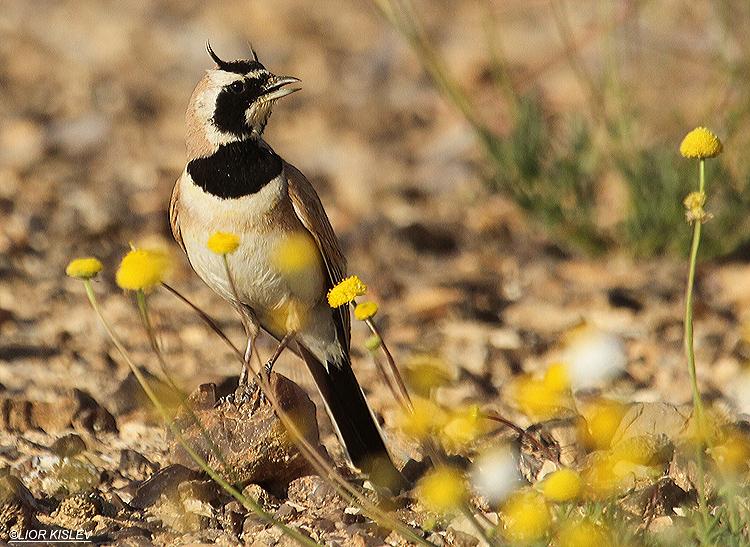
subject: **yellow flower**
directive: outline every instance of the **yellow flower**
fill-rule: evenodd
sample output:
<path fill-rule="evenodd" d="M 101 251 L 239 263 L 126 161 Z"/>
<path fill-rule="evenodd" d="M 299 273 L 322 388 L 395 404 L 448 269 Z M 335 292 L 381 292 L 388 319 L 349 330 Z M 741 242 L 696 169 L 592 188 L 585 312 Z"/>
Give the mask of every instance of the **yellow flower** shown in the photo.
<path fill-rule="evenodd" d="M 545 497 L 551 501 L 560 502 L 571 501 L 577 499 L 581 491 L 583 482 L 581 476 L 574 470 L 567 468 L 563 468 L 552 473 L 545 479 L 542 487 L 542 491 Z"/>
<path fill-rule="evenodd" d="M 593 454 L 589 466 L 584 473 L 587 486 L 593 493 L 607 497 L 619 492 L 632 488 L 636 481 L 645 480 L 651 480 L 662 475 L 672 459 L 674 448 L 670 440 L 664 435 L 642 434 L 620 442 L 609 450 L 602 453 L 597 452 Z"/>
<path fill-rule="evenodd" d="M 449 369 L 449 365 L 441 358 L 428 355 L 417 355 L 410 358 L 404 369 L 404 376 L 409 387 L 422 396 L 429 396 L 433 389 L 446 385 L 451 381 L 451 373 Z"/>
<path fill-rule="evenodd" d="M 378 309 L 378 305 L 374 302 L 369 301 L 358 304 L 355 308 L 354 313 L 355 318 L 361 321 L 365 321 L 373 317 L 377 313 Z"/>
<path fill-rule="evenodd" d="M 68 276 L 80 279 L 90 279 L 96 276 L 103 269 L 103 265 L 98 259 L 91 257 L 81 258 L 71 261 L 66 268 L 66 273 Z"/>
<path fill-rule="evenodd" d="M 546 388 L 555 393 L 562 393 L 568 391 L 570 388 L 570 383 L 566 366 L 562 363 L 557 362 L 550 365 L 546 371 L 543 378 L 543 382 Z"/>
<path fill-rule="evenodd" d="M 524 377 L 518 380 L 515 385 L 515 396 L 516 402 L 522 411 L 534 417 L 545 419 L 551 417 L 564 406 L 570 389 L 565 366 L 559 363 L 555 363 L 550 366 L 542 378 Z"/>
<path fill-rule="evenodd" d="M 484 420 L 477 406 L 473 406 L 451 413 L 441 432 L 441 438 L 449 445 L 456 447 L 464 446 L 474 441 L 483 431 Z"/>
<path fill-rule="evenodd" d="M 566 519 L 563 523 L 557 534 L 556 546 L 561 547 L 611 547 L 612 543 L 610 538 L 604 527 L 589 520 L 581 520 L 573 521 Z"/>
<path fill-rule="evenodd" d="M 320 268 L 320 256 L 318 248 L 311 236 L 307 233 L 298 233 L 282 241 L 276 250 L 274 258 L 276 264 L 282 272 L 292 275 L 297 274 L 306 274 L 314 268 Z"/>
<path fill-rule="evenodd" d="M 459 508 L 467 496 L 467 490 L 466 483 L 462 474 L 458 469 L 452 467 L 445 466 L 432 469 L 420 480 L 417 486 L 417 498 L 428 508 L 439 513 L 445 513 Z"/>
<path fill-rule="evenodd" d="M 746 470 L 750 461 L 750 444 L 746 436 L 742 435 L 737 432 L 732 432 L 723 439 L 721 443 L 709 449 L 709 451 L 719 470 L 726 474 L 738 474 Z"/>
<path fill-rule="evenodd" d="M 719 138 L 705 127 L 698 127 L 686 135 L 680 146 L 680 153 L 687 158 L 696 158 L 701 159 L 717 157 L 723 150 L 723 146 Z"/>
<path fill-rule="evenodd" d="M 447 423 L 448 417 L 446 411 L 428 399 L 417 397 L 412 399 L 413 411 L 406 410 L 400 415 L 399 424 L 402 430 L 407 434 L 417 438 L 421 439 L 439 430 Z"/>
<path fill-rule="evenodd" d="M 162 250 L 133 249 L 124 257 L 116 273 L 116 282 L 122 288 L 128 290 L 143 290 L 148 291 L 161 282 L 170 265 L 169 255 Z"/>
<path fill-rule="evenodd" d="M 543 496 L 537 492 L 529 491 L 515 493 L 507 502 L 502 512 L 503 526 L 503 534 L 508 541 L 513 544 L 527 544 L 536 542 L 545 536 L 550 526 L 550 514 Z"/>
<path fill-rule="evenodd" d="M 353 302 L 356 297 L 364 294 L 367 290 L 367 286 L 362 282 L 358 276 L 351 276 L 341 281 L 328 292 L 328 299 L 329 305 L 333 308 L 337 308 L 345 304 Z"/>
<path fill-rule="evenodd" d="M 217 254 L 231 254 L 239 247 L 239 237 L 233 234 L 224 232 L 216 232 L 208 239 L 207 246 L 211 251 Z"/>
<path fill-rule="evenodd" d="M 612 440 L 627 410 L 626 406 L 620 403 L 604 399 L 599 399 L 584 408 L 582 412 L 584 418 L 581 422 L 582 433 L 582 437 L 587 438 L 590 442 L 591 447 L 597 450 L 601 450 L 609 448 Z"/>
<path fill-rule="evenodd" d="M 303 329 L 309 319 L 309 306 L 296 299 L 292 298 L 281 303 L 269 312 L 269 320 L 274 331 L 287 332 L 298 332 Z"/>

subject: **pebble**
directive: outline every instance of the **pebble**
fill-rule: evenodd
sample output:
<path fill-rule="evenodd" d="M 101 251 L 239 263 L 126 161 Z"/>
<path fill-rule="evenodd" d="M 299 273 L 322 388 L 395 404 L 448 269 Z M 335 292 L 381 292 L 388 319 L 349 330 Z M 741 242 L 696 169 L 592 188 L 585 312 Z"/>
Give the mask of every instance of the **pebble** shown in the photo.
<path fill-rule="evenodd" d="M 42 158 L 47 141 L 44 129 L 39 124 L 27 119 L 11 119 L 0 125 L 0 163 L 7 167 L 23 170 L 29 168 L 36 162 Z"/>

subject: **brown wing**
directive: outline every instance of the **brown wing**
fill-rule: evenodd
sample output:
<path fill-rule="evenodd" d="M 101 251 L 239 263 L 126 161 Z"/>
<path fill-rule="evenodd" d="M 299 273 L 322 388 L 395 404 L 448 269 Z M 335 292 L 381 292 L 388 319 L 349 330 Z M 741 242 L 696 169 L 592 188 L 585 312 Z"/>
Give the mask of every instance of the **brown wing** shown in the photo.
<path fill-rule="evenodd" d="M 346 274 L 346 260 L 340 248 L 338 241 L 318 195 L 313 187 L 301 172 L 290 164 L 284 162 L 284 171 L 287 177 L 288 185 L 288 192 L 296 213 L 303 225 L 312 235 L 323 257 L 327 271 L 330 288 L 342 280 Z M 342 306 L 336 310 L 335 316 L 340 320 L 348 351 L 350 340 L 350 317 L 348 307 Z"/>
<path fill-rule="evenodd" d="M 179 199 L 179 179 L 175 184 L 171 197 L 169 208 L 169 218 L 173 237 L 185 252 L 185 246 L 182 238 L 177 208 L 177 204 Z"/>

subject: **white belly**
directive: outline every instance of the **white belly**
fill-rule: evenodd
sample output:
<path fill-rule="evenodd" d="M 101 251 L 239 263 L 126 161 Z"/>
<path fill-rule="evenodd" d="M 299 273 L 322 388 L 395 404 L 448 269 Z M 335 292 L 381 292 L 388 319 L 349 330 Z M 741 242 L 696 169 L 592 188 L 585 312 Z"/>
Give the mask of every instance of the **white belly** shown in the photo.
<path fill-rule="evenodd" d="M 280 266 L 279 253 L 285 249 L 285 243 L 300 234 L 300 229 L 288 223 L 272 222 L 272 212 L 286 192 L 286 187 L 281 177 L 273 180 L 256 194 L 231 200 L 223 200 L 207 194 L 184 177 L 180 183 L 180 216 L 191 221 L 181 223 L 181 231 L 187 254 L 194 269 L 207 284 L 224 298 L 233 302 L 234 298 L 222 257 L 207 249 L 207 240 L 216 232 L 229 232 L 240 238 L 238 250 L 227 256 L 230 272 L 241 301 L 261 314 L 279 309 L 293 300 L 311 307 L 320 299 L 325 285 L 320 256 L 316 253 L 303 271 L 285 271 Z"/>

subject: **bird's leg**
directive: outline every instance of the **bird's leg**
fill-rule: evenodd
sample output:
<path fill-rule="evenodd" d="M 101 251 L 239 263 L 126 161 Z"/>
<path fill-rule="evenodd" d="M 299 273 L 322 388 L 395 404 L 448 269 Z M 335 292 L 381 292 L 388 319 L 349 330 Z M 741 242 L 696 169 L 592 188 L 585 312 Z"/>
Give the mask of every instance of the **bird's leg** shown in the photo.
<path fill-rule="evenodd" d="M 266 379 L 270 379 L 270 375 L 273 367 L 275 363 L 283 351 L 295 337 L 296 333 L 295 331 L 288 331 L 279 343 L 274 353 L 269 361 L 267 362 L 263 368 L 263 372 Z"/>
<path fill-rule="evenodd" d="M 246 313 L 246 320 L 242 322 L 244 323 L 247 339 L 247 344 L 244 356 L 244 360 L 239 379 L 239 386 L 245 386 L 248 384 L 250 375 L 252 371 L 250 364 L 251 357 L 255 351 L 255 344 L 259 331 L 259 324 L 255 315 L 250 308 L 245 307 L 244 310 Z"/>

